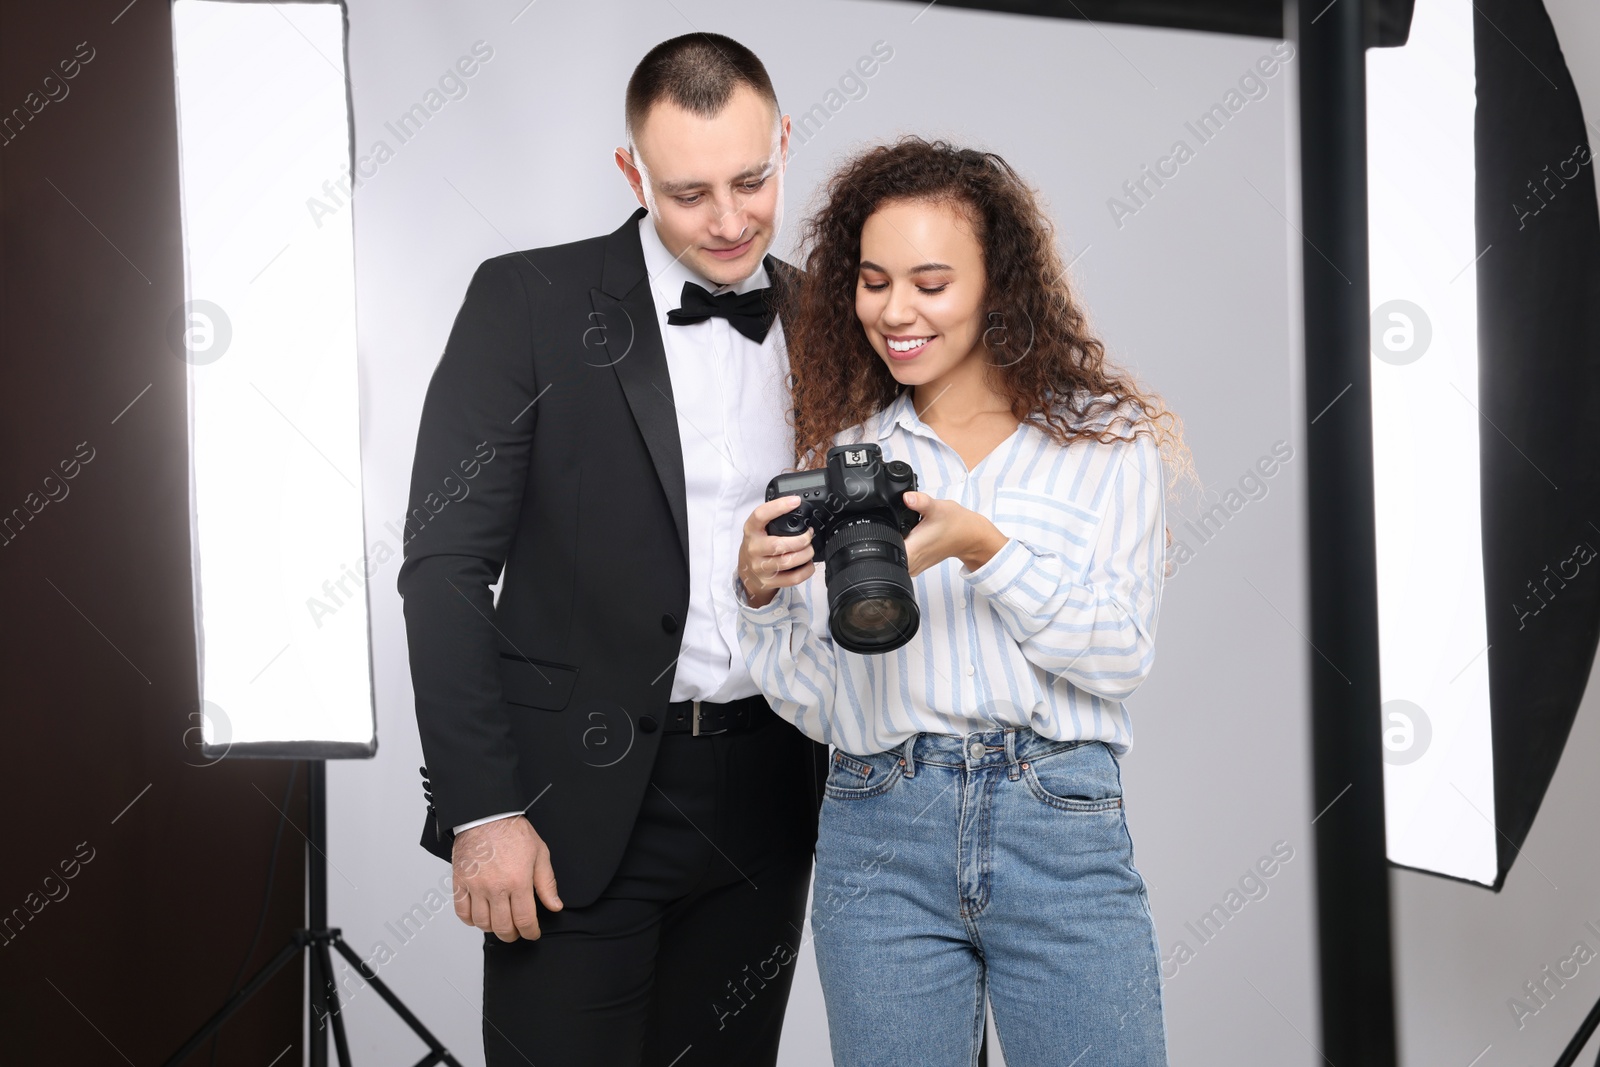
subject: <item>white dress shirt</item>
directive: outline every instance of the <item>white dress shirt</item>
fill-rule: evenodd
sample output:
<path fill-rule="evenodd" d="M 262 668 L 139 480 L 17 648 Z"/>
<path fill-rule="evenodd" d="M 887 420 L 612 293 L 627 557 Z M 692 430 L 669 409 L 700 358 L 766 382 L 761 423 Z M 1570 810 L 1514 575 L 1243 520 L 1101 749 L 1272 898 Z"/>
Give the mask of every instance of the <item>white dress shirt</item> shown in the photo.
<path fill-rule="evenodd" d="M 1026 725 L 1048 739 L 1103 739 L 1119 757 L 1132 743 L 1126 701 L 1152 669 L 1157 618 L 1164 584 L 1164 480 L 1159 449 L 1146 433 L 1131 443 L 1076 441 L 1064 448 L 1026 422 L 972 469 L 918 417 L 908 389 L 866 423 L 836 436 L 834 444 L 878 441 L 886 461 L 905 460 L 916 470 L 920 490 L 985 515 L 1009 538 L 990 560 L 974 571 L 950 557 L 911 579 L 922 620 L 911 642 L 888 654 L 860 655 L 836 648 L 827 629 L 828 603 L 823 566 L 801 585 L 783 588 L 761 609 L 751 607 L 736 576 L 731 587 L 740 601 L 740 646 L 752 673 L 776 711 L 811 738 L 859 755 L 884 752 L 919 732 L 956 735 Z"/>
<path fill-rule="evenodd" d="M 665 346 L 684 461 L 689 548 L 690 598 L 670 699 L 726 702 L 760 693 L 743 660 L 737 630 L 738 604 L 725 578 L 736 571 L 744 521 L 763 500 L 769 480 L 794 466 L 787 354 L 778 320 L 759 345 L 735 330 L 725 318 L 714 317 L 693 325 L 668 325 L 666 312 L 681 305 L 684 282 L 694 282 L 715 294 L 741 293 L 771 284 L 763 265 L 743 281 L 720 288 L 681 263 L 664 247 L 648 215 L 638 223 L 659 326 Z"/>
<path fill-rule="evenodd" d="M 657 322 L 664 346 L 683 455 L 689 549 L 690 596 L 669 700 L 727 702 L 759 693 L 739 649 L 737 603 L 725 577 L 736 572 L 743 522 L 764 499 L 767 482 L 794 465 L 793 430 L 789 423 L 788 361 L 780 323 L 775 319 L 763 342 L 753 342 L 720 316 L 689 325 L 669 325 L 666 312 L 681 306 L 684 282 L 693 282 L 714 294 L 745 292 L 771 284 L 764 264 L 742 281 L 721 287 L 694 271 L 666 250 L 648 213 L 638 224 Z M 519 813 L 510 811 L 454 827 L 455 832 Z"/>

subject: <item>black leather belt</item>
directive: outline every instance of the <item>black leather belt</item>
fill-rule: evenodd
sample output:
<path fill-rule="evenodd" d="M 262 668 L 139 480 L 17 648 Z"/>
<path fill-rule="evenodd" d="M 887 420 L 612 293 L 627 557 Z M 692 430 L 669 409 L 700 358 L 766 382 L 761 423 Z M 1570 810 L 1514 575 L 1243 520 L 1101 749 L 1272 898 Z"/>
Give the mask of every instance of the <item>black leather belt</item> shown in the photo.
<path fill-rule="evenodd" d="M 725 703 L 717 703 L 706 701 L 684 701 L 670 702 L 663 731 L 667 733 L 687 733 L 700 736 L 745 730 L 760 725 L 774 714 L 763 696 L 754 695 Z"/>

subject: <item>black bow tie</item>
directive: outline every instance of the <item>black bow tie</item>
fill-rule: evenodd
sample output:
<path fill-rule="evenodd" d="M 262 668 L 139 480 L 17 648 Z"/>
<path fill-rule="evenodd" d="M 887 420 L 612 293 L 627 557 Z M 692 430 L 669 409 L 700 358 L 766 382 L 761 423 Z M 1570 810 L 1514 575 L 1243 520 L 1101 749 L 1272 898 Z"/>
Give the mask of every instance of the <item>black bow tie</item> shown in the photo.
<path fill-rule="evenodd" d="M 668 311 L 667 322 L 673 325 L 683 325 L 701 322 L 711 317 L 725 317 L 732 327 L 757 344 L 763 341 L 771 326 L 775 313 L 770 297 L 771 287 L 753 289 L 742 294 L 729 292 L 714 296 L 706 289 L 692 282 L 685 282 L 681 296 L 682 306 Z"/>

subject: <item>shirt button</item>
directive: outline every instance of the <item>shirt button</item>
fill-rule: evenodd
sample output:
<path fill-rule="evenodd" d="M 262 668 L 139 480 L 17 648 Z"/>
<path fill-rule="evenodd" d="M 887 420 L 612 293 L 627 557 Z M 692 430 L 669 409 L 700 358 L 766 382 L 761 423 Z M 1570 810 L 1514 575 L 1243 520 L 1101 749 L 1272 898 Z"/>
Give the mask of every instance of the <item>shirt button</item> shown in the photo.
<path fill-rule="evenodd" d="M 969 752 L 970 757 L 975 760 L 983 757 L 986 751 L 984 744 L 978 741 L 973 741 L 970 746 Z"/>
<path fill-rule="evenodd" d="M 969 664 L 966 669 L 966 673 L 969 677 L 975 675 L 975 666 Z"/>

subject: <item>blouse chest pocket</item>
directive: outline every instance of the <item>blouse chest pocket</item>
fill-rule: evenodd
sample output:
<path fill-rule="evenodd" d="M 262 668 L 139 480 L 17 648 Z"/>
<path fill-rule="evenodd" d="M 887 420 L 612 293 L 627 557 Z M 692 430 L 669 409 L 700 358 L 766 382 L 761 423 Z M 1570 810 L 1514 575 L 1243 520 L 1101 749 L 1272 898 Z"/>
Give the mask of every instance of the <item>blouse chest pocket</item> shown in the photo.
<path fill-rule="evenodd" d="M 1003 487 L 996 490 L 992 521 L 1002 532 L 1043 552 L 1061 557 L 1066 562 L 1066 577 L 1080 581 L 1087 572 L 1103 514 L 1053 495 L 1026 489 Z"/>

